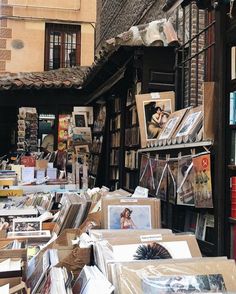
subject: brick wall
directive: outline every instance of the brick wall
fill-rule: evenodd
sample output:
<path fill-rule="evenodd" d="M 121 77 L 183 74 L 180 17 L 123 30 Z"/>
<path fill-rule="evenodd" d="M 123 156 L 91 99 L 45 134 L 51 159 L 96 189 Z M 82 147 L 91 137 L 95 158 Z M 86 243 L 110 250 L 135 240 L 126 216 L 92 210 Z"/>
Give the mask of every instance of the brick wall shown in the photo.
<path fill-rule="evenodd" d="M 8 6 L 3 6 L 1 7 L 0 8 L 1 12 L 0 19 L 0 73 L 3 72 L 5 72 L 6 68 L 6 61 L 12 60 L 11 59 L 11 52 L 10 50 L 6 50 L 7 43 L 7 39 L 13 38 L 12 37 L 12 31 L 11 29 L 7 27 L 7 19 L 3 17 L 6 16 L 12 15 L 12 7 Z M 6 5 L 8 4 L 8 0 L 0 0 L 0 6 L 2 5 Z"/>
<path fill-rule="evenodd" d="M 164 15 L 162 8 L 166 0 L 128 0 L 130 1 L 122 0 L 97 0 L 98 17 L 97 21 L 96 40 L 96 50 L 99 50 L 102 44 L 102 42 L 123 32 L 129 29 L 133 25 L 141 24 L 162 18 Z"/>

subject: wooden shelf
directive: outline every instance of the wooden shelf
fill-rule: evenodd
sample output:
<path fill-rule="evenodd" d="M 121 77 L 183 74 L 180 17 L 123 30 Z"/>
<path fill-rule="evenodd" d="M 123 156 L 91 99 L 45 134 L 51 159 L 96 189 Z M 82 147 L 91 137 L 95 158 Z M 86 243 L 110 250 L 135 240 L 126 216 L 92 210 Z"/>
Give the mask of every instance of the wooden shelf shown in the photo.
<path fill-rule="evenodd" d="M 136 144 L 138 145 L 133 145 L 125 146 L 125 149 L 136 149 L 140 148 L 140 144 Z"/>
<path fill-rule="evenodd" d="M 125 190 L 133 194 L 134 193 L 134 189 L 131 189 L 127 187 L 124 187 Z"/>
<path fill-rule="evenodd" d="M 115 147 L 110 147 L 110 149 L 120 149 L 121 147 L 122 146 L 119 146 Z"/>
<path fill-rule="evenodd" d="M 176 149 L 193 148 L 207 146 L 211 146 L 213 145 L 213 141 L 202 141 L 200 142 L 195 142 L 179 144 L 171 145 L 162 146 L 154 147 L 139 149 L 138 148 L 137 152 L 146 152 L 162 150 Z"/>

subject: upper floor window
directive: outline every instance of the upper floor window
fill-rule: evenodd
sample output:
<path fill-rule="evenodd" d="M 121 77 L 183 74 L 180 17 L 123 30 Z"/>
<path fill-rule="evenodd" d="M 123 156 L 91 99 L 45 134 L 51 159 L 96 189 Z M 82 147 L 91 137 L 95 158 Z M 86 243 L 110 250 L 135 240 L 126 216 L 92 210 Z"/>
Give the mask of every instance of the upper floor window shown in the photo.
<path fill-rule="evenodd" d="M 74 25 L 50 24 L 46 24 L 45 45 L 45 70 L 49 70 L 54 69 L 69 67 L 80 65 L 81 33 L 80 26 Z"/>

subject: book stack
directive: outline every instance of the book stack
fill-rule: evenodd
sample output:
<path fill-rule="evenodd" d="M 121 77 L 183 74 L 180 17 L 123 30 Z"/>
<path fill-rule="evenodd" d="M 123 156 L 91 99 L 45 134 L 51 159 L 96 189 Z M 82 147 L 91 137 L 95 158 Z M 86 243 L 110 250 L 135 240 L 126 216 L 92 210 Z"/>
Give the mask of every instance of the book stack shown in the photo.
<path fill-rule="evenodd" d="M 13 170 L 0 170 L 0 186 L 10 186 L 17 185 L 17 175 L 15 171 Z"/>
<path fill-rule="evenodd" d="M 234 176 L 235 177 L 231 177 L 231 216 L 232 218 L 236 218 L 236 177 Z"/>

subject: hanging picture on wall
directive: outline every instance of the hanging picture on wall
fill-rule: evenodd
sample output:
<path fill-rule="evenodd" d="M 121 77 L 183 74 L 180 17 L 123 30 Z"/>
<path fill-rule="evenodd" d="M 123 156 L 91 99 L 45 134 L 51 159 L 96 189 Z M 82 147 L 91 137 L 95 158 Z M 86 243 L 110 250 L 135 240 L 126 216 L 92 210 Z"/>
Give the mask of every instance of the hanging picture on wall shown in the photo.
<path fill-rule="evenodd" d="M 76 145 L 80 145 L 91 144 L 92 142 L 91 128 L 90 127 L 86 127 L 82 128 L 75 127 L 74 129 L 73 127 L 73 144 Z"/>
<path fill-rule="evenodd" d="M 185 116 L 189 109 L 190 108 L 185 108 L 187 109 L 182 109 L 171 114 L 170 115 L 164 127 L 160 133 L 158 137 L 158 139 L 163 140 L 161 139 L 166 139 L 166 140 L 170 139 Z"/>
<path fill-rule="evenodd" d="M 194 188 L 195 206 L 198 208 L 213 208 L 212 193 L 211 172 L 211 164 L 210 155 L 208 152 L 208 154 L 197 156 L 192 158 L 194 171 Z"/>
<path fill-rule="evenodd" d="M 74 112 L 72 113 L 73 117 L 73 123 L 75 127 L 88 127 L 87 116 L 86 112 Z"/>
<path fill-rule="evenodd" d="M 187 114 L 179 127 L 176 132 L 175 137 L 181 137 L 185 136 L 194 137 L 196 134 L 200 129 L 202 125 L 203 117 L 203 111 L 202 106 L 198 106 L 189 110 Z"/>
<path fill-rule="evenodd" d="M 153 93 L 141 95 L 136 95 L 136 100 L 139 122 L 140 127 L 141 141 L 141 146 L 142 148 L 146 147 L 148 143 L 156 140 L 161 131 L 164 127 L 170 115 L 174 110 L 174 92 L 163 92 L 159 93 Z"/>
<path fill-rule="evenodd" d="M 177 189 L 177 204 L 179 205 L 183 205 L 194 206 L 194 171 L 193 167 L 192 158 L 191 156 L 184 156 L 178 160 L 178 168 Z"/>
<path fill-rule="evenodd" d="M 155 189 L 154 183 L 152 166 L 149 157 L 143 154 L 142 159 L 140 173 L 139 185 L 142 187 L 146 188 L 152 191 Z"/>

